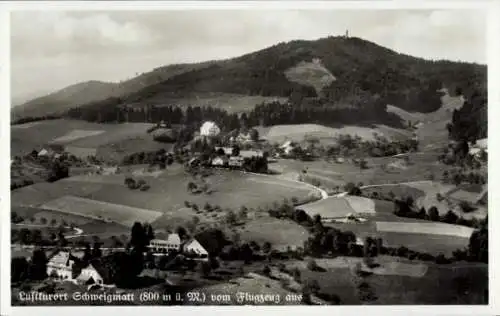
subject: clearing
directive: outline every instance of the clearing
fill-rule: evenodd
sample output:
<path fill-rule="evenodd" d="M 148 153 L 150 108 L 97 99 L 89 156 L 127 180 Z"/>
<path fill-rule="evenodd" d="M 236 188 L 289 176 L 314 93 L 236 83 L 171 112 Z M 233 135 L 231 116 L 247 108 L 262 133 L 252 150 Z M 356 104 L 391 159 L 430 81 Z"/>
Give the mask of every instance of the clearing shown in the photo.
<path fill-rule="evenodd" d="M 457 225 L 445 224 L 447 223 L 429 222 L 422 221 L 420 222 L 387 222 L 377 221 L 376 224 L 377 230 L 381 232 L 391 232 L 411 234 L 413 233 L 418 234 L 425 234 L 447 236 L 452 236 L 465 238 L 469 238 L 472 233 L 474 229 L 469 227 Z"/>
<path fill-rule="evenodd" d="M 288 80 L 302 85 L 309 86 L 313 87 L 316 91 L 318 95 L 324 87 L 329 85 L 336 80 L 332 73 L 322 65 L 320 59 L 316 59 L 311 62 L 307 62 L 303 61 L 299 63 L 295 66 L 290 68 L 285 71 L 285 75 Z"/>
<path fill-rule="evenodd" d="M 303 247 L 304 243 L 309 237 L 309 233 L 305 228 L 290 220 L 285 220 L 268 217 L 264 217 L 256 219 L 250 221 L 243 226 L 238 231 L 242 240 L 247 241 L 255 241 L 260 244 L 266 242 L 270 242 L 273 248 L 276 249 L 286 251 L 288 246 L 294 249 L 298 247 Z"/>
<path fill-rule="evenodd" d="M 99 135 L 105 132 L 106 131 L 100 130 L 81 130 L 75 129 L 62 136 L 59 137 L 53 140 L 51 143 L 63 144 L 71 142 L 82 138 L 94 136 Z"/>
<path fill-rule="evenodd" d="M 108 203 L 82 198 L 71 196 L 63 196 L 63 197 L 50 201 L 42 205 L 41 208 L 50 210 L 54 210 L 71 214 L 79 215 L 91 218 L 119 223 L 130 228 L 136 221 L 143 222 L 153 222 L 163 214 L 155 211 L 129 207 L 122 205 Z"/>

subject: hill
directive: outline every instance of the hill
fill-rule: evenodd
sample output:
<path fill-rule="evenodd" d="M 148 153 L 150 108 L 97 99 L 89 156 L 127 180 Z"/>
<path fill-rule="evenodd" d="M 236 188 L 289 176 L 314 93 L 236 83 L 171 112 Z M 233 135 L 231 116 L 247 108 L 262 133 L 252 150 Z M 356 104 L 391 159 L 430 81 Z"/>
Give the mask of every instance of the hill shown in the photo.
<path fill-rule="evenodd" d="M 327 85 L 323 87 L 322 97 L 328 106 L 333 106 L 346 100 L 356 104 L 356 97 L 365 93 L 370 96 L 378 95 L 386 98 L 389 103 L 411 112 L 432 112 L 440 107 L 440 94 L 436 91 L 444 86 L 454 92 L 458 87 L 465 93 L 475 89 L 485 89 L 486 75 L 486 67 L 482 65 L 444 61 L 432 61 L 401 54 L 360 38 L 329 37 L 313 41 L 294 41 L 280 44 L 236 58 L 215 63 L 208 67 L 186 72 L 145 88 L 123 100 L 122 104 L 152 103 L 160 104 L 162 98 L 183 97 L 187 94 L 214 92 L 283 97 L 289 97 L 293 94 L 299 94 L 299 97 L 317 97 L 316 83 L 298 83 L 302 80 L 289 80 L 290 73 L 306 62 L 320 61 L 324 73 L 337 80 L 326 80 Z"/>
<path fill-rule="evenodd" d="M 126 92 L 111 96 L 104 100 L 97 100 L 84 104 L 69 115 L 73 118 L 104 122 L 132 119 L 125 113 L 130 108 L 139 108 L 144 112 L 155 113 L 144 108 L 153 106 L 178 105 L 185 109 L 187 100 L 198 100 L 194 106 L 209 105 L 213 107 L 239 112 L 249 110 L 248 98 L 244 103 L 237 100 L 251 96 L 280 100 L 285 97 L 291 102 L 293 112 L 279 101 L 273 101 L 271 106 L 256 109 L 248 115 L 252 124 L 264 120 L 266 125 L 307 123 L 326 124 L 384 124 L 402 128 L 399 116 L 386 109 L 388 104 L 410 113 L 433 113 L 442 107 L 442 87 L 453 93 L 463 94 L 466 98 L 476 91 L 485 96 L 486 88 L 486 66 L 477 64 L 443 61 L 432 61 L 401 54 L 360 38 L 330 37 L 312 41 L 298 40 L 279 44 L 235 58 L 193 65 L 167 66 L 146 74 L 147 80 L 137 77 L 124 84 Z M 281 106 L 280 112 L 289 112 L 285 116 L 274 114 L 270 117 L 264 117 L 277 106 Z M 141 122 L 157 119 L 146 114 L 133 114 Z M 232 101 L 218 102 L 220 98 Z M 231 106 L 240 102 L 243 106 Z M 263 102 L 267 99 L 255 99 Z"/>
<path fill-rule="evenodd" d="M 163 81 L 169 78 L 190 70 L 201 68 L 209 64 L 210 62 L 205 63 L 193 64 L 178 64 L 160 67 L 156 68 L 149 72 L 143 73 L 126 81 L 118 82 L 88 81 L 72 85 L 44 96 L 39 97 L 17 106 L 12 109 L 12 116 L 13 120 L 29 117 L 37 117 L 62 114 L 72 107 L 79 106 L 112 97 L 119 97 L 128 95 L 150 85 Z"/>

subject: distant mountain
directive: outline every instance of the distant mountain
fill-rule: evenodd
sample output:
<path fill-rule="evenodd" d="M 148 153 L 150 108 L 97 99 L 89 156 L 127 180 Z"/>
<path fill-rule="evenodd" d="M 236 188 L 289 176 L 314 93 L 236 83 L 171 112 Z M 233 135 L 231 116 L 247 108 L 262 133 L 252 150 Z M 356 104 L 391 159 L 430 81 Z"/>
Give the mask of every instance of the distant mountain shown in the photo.
<path fill-rule="evenodd" d="M 107 86 L 109 99 L 104 99 L 107 93 L 95 93 L 89 103 L 84 104 L 85 98 L 78 94 L 64 100 L 65 106 L 58 109 L 80 106 L 94 109 L 105 108 L 108 112 L 117 106 L 142 107 L 146 106 L 172 104 L 177 100 L 184 100 L 209 94 L 275 97 L 289 98 L 295 106 L 311 106 L 329 108 L 362 108 L 375 102 L 389 104 L 409 112 L 430 113 L 440 108 L 442 94 L 437 91 L 444 87 L 453 92 L 460 89 L 466 97 L 474 91 L 486 92 L 486 65 L 445 61 L 431 61 L 402 54 L 359 38 L 330 37 L 312 41 L 298 40 L 279 44 L 235 58 L 195 65 L 183 65 L 163 67 L 125 82 L 118 88 Z M 39 102 L 34 108 L 49 104 L 48 102 Z M 40 109 L 40 113 L 47 112 L 51 105 L 44 110 Z"/>
<path fill-rule="evenodd" d="M 17 106 L 12 109 L 12 118 L 17 119 L 24 117 L 37 117 L 64 113 L 70 108 L 101 100 L 112 97 L 126 96 L 150 85 L 160 82 L 184 72 L 189 71 L 207 66 L 210 62 L 205 63 L 191 64 L 179 64 L 160 67 L 156 68 L 150 72 L 144 73 L 133 78 L 119 83 L 96 81 L 89 81 L 75 84 L 41 97 L 36 98 L 25 103 Z"/>

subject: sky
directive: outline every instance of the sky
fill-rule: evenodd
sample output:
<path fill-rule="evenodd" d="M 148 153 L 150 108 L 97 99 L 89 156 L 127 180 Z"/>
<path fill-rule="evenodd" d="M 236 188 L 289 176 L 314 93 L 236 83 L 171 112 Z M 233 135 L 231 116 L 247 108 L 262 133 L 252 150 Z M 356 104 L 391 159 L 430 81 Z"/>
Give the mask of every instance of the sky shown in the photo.
<path fill-rule="evenodd" d="M 486 12 L 478 10 L 356 10 L 251 10 L 120 11 L 17 11 L 11 13 L 11 95 L 15 104 L 86 80 L 117 81 L 129 79 L 139 73 L 150 71 L 156 67 L 175 63 L 194 62 L 234 57 L 270 46 L 279 42 L 300 39 L 312 40 L 328 36 L 343 35 L 348 28 L 350 35 L 366 39 L 399 52 L 429 59 L 444 59 L 486 63 Z"/>

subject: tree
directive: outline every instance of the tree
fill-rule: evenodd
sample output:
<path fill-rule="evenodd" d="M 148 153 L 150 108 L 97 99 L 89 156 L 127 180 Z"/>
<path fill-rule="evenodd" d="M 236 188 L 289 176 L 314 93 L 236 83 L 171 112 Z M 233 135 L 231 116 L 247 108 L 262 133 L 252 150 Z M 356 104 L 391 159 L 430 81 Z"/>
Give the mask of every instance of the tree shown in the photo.
<path fill-rule="evenodd" d="M 238 216 L 241 220 L 246 220 L 248 215 L 248 209 L 244 206 L 243 205 L 240 209 Z"/>
<path fill-rule="evenodd" d="M 176 233 L 178 234 L 181 239 L 181 240 L 185 238 L 187 235 L 187 231 L 184 227 L 180 226 L 179 225 L 176 229 Z"/>
<path fill-rule="evenodd" d="M 131 238 L 130 242 L 132 247 L 141 253 L 145 251 L 148 242 L 147 241 L 147 236 L 143 226 L 140 222 L 135 222 L 132 227 L 131 230 Z"/>
<path fill-rule="evenodd" d="M 439 215 L 438 209 L 434 206 L 432 206 L 428 211 L 428 215 L 430 220 L 433 221 L 439 221 L 440 218 Z"/>
<path fill-rule="evenodd" d="M 239 156 L 240 154 L 240 149 L 238 145 L 233 145 L 232 150 L 232 154 L 230 155 L 235 156 Z"/>
<path fill-rule="evenodd" d="M 49 176 L 47 180 L 49 182 L 53 182 L 63 178 L 65 178 L 69 176 L 69 170 L 68 166 L 57 160 L 52 164 L 51 169 Z"/>
<path fill-rule="evenodd" d="M 263 269 L 263 274 L 266 276 L 270 276 L 271 270 L 269 266 L 267 264 Z"/>
<path fill-rule="evenodd" d="M 321 224 L 322 222 L 321 216 L 320 214 L 315 214 L 317 215 L 314 215 L 313 221 L 315 224 L 319 224 L 317 223 Z"/>
<path fill-rule="evenodd" d="M 200 262 L 199 269 L 200 272 L 204 277 L 208 277 L 210 274 L 212 269 L 210 263 L 203 261 L 204 262 Z"/>
<path fill-rule="evenodd" d="M 100 258 L 102 256 L 102 252 L 100 248 L 100 242 L 95 242 L 93 246 L 91 257 L 94 259 Z"/>
<path fill-rule="evenodd" d="M 450 210 L 444 215 L 443 220 L 444 222 L 450 224 L 455 224 L 457 222 L 458 218 L 458 216 L 452 211 Z"/>
<path fill-rule="evenodd" d="M 147 224 L 146 227 L 146 236 L 148 245 L 151 240 L 155 239 L 155 234 L 153 228 L 151 224 Z"/>
<path fill-rule="evenodd" d="M 194 225 L 198 225 L 200 221 L 200 218 L 197 216 L 193 216 L 192 221 Z"/>
<path fill-rule="evenodd" d="M 258 141 L 259 139 L 259 133 L 256 129 L 252 128 L 254 129 L 251 129 L 249 133 L 250 133 L 250 138 L 254 141 Z"/>
<path fill-rule="evenodd" d="M 31 263 L 29 271 L 29 278 L 33 280 L 42 280 L 46 278 L 47 276 L 47 258 L 44 250 L 42 249 L 36 249 L 33 253 L 31 261 Z"/>
<path fill-rule="evenodd" d="M 271 242 L 265 242 L 262 247 L 262 251 L 266 254 L 270 253 L 270 252 L 272 248 L 271 244 L 269 243 Z"/>
<path fill-rule="evenodd" d="M 314 259 L 310 259 L 307 264 L 307 268 L 312 271 L 316 271 L 318 268 L 318 266 L 315 260 Z"/>
<path fill-rule="evenodd" d="M 14 257 L 11 261 L 11 273 L 10 271 L 11 278 L 11 282 L 13 283 L 23 281 L 28 277 L 29 268 L 29 264 L 25 257 Z"/>
<path fill-rule="evenodd" d="M 227 224 L 231 225 L 231 226 L 236 224 L 237 222 L 237 218 L 234 212 L 232 210 L 226 213 L 226 215 L 225 220 Z"/>
<path fill-rule="evenodd" d="M 187 190 L 191 192 L 197 189 L 197 185 L 193 182 L 189 182 L 187 186 Z"/>

